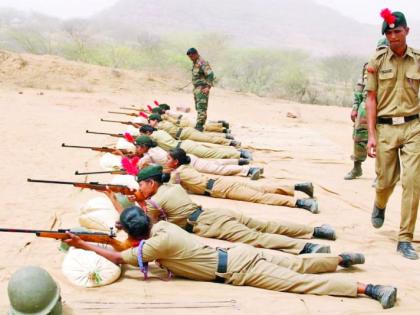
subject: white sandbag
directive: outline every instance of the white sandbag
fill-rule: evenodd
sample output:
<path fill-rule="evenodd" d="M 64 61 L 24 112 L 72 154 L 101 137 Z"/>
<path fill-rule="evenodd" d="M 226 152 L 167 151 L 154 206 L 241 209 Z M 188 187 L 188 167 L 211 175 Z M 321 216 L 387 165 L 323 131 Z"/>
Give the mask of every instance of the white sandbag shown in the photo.
<path fill-rule="evenodd" d="M 125 139 L 121 138 L 119 138 L 117 142 L 116 147 L 118 149 L 129 150 L 127 151 L 135 153 L 136 149 L 135 145 L 129 142 Z"/>
<path fill-rule="evenodd" d="M 79 224 L 83 227 L 90 229 L 107 232 L 109 232 L 111 227 L 115 227 L 115 222 L 119 220 L 119 214 L 116 210 L 112 203 L 108 198 L 104 197 L 97 197 L 90 200 L 80 209 L 79 218 Z"/>
<path fill-rule="evenodd" d="M 62 272 L 71 283 L 75 285 L 88 288 L 93 287 L 105 286 L 114 282 L 121 276 L 121 268 L 103 257 L 93 252 L 74 248 L 72 247 L 66 255 L 62 265 Z"/>
<path fill-rule="evenodd" d="M 145 117 L 139 116 L 132 119 L 133 124 L 134 123 L 145 124 L 147 125 L 148 124 L 148 120 Z"/>
<path fill-rule="evenodd" d="M 139 185 L 135 178 L 135 176 L 129 175 L 117 175 L 113 177 L 111 181 L 111 184 L 119 185 L 123 185 L 127 186 L 131 189 L 135 190 L 139 189 Z"/>
<path fill-rule="evenodd" d="M 121 161 L 122 157 L 120 156 L 109 153 L 106 153 L 101 157 L 99 162 L 102 169 L 106 171 L 120 170 L 122 168 Z"/>
<path fill-rule="evenodd" d="M 126 130 L 125 132 L 129 133 L 130 134 L 135 137 L 139 136 L 140 134 L 139 129 L 134 127 L 134 126 L 129 125 Z"/>

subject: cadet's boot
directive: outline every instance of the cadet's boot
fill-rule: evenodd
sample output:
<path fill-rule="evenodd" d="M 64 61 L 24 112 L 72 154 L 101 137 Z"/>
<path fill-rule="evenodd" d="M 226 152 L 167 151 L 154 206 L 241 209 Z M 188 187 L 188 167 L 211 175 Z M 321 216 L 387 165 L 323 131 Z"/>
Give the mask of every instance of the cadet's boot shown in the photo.
<path fill-rule="evenodd" d="M 331 226 L 327 224 L 324 224 L 319 227 L 315 227 L 314 229 L 313 236 L 315 238 L 331 240 L 335 240 L 336 239 L 336 235 L 334 230 Z"/>
<path fill-rule="evenodd" d="M 250 160 L 252 160 L 252 154 L 251 152 L 247 150 L 241 149 L 240 152 L 240 158 L 244 158 Z"/>
<path fill-rule="evenodd" d="M 296 206 L 297 208 L 301 208 L 309 211 L 315 214 L 318 213 L 318 204 L 316 200 L 314 199 L 309 198 L 305 199 L 298 199 L 296 202 Z"/>
<path fill-rule="evenodd" d="M 380 302 L 383 308 L 385 309 L 392 308 L 394 305 L 396 301 L 397 297 L 397 288 L 391 286 L 377 285 L 368 284 L 365 291 L 365 294 L 370 297 Z"/>
<path fill-rule="evenodd" d="M 234 136 L 232 134 L 228 133 L 226 133 L 225 138 L 230 140 L 234 140 Z"/>
<path fill-rule="evenodd" d="M 412 246 L 411 242 L 407 241 L 399 241 L 397 247 L 397 251 L 404 257 L 409 259 L 416 260 L 418 259 L 418 255 L 414 248 Z"/>
<path fill-rule="evenodd" d="M 356 264 L 364 264 L 365 262 L 365 258 L 363 254 L 359 253 L 343 253 L 338 255 L 343 258 L 339 265 L 345 268 L 348 268 Z"/>
<path fill-rule="evenodd" d="M 250 177 L 251 180 L 258 180 L 260 178 L 261 174 L 261 169 L 258 167 L 251 167 L 248 172 L 247 176 Z"/>
<path fill-rule="evenodd" d="M 313 184 L 310 182 L 306 182 L 308 183 L 301 183 L 295 184 L 294 190 L 295 189 L 296 191 L 300 191 L 306 194 L 310 197 L 312 198 L 313 197 L 314 189 Z"/>
<path fill-rule="evenodd" d="M 250 161 L 249 159 L 241 158 L 238 160 L 238 165 L 247 165 L 251 162 Z"/>
<path fill-rule="evenodd" d="M 229 127 L 229 123 L 223 120 L 219 120 L 218 123 L 221 123 L 224 128 L 229 129 L 230 125 Z"/>
<path fill-rule="evenodd" d="M 385 209 L 382 209 L 378 208 L 374 203 L 374 205 L 371 217 L 371 222 L 373 226 L 373 227 L 378 228 L 382 227 L 382 226 L 384 222 L 385 213 Z"/>
<path fill-rule="evenodd" d="M 306 243 L 304 247 L 300 253 L 299 254 L 319 253 L 331 253 L 331 251 L 330 246 L 326 245 L 317 244 L 311 243 Z"/>
<path fill-rule="evenodd" d="M 350 180 L 355 179 L 358 177 L 362 176 L 363 172 L 362 173 L 361 163 L 363 162 L 357 161 L 356 162 L 355 160 L 353 169 L 343 178 L 346 180 Z"/>
<path fill-rule="evenodd" d="M 196 124 L 195 129 L 202 132 L 204 131 L 204 129 L 203 125 L 199 124 Z"/>
<path fill-rule="evenodd" d="M 231 130 L 227 128 L 224 128 L 222 131 L 222 133 L 227 133 L 227 134 L 231 133 Z"/>
<path fill-rule="evenodd" d="M 240 141 L 232 140 L 229 145 L 232 146 L 236 147 L 240 147 L 241 146 L 241 142 Z"/>

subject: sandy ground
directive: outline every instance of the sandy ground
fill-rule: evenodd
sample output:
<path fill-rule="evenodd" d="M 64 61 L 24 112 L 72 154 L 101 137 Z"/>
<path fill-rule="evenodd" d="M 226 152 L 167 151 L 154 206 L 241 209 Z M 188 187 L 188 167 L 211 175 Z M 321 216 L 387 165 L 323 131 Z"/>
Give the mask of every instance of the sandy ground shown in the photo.
<path fill-rule="evenodd" d="M 122 116 L 107 114 L 107 110 L 116 110 L 120 106 L 148 104 L 154 99 L 174 105 L 193 105 L 190 91 L 176 91 L 175 86 L 182 86 L 185 82 L 171 82 L 132 72 L 114 72 L 109 69 L 67 62 L 55 57 L 19 56 L 2 53 L 0 60 L 0 109 L 1 117 L 0 132 L 2 136 L 0 219 L 1 227 L 49 229 L 77 226 L 78 210 L 85 202 L 100 193 L 79 190 L 70 186 L 33 184 L 26 182 L 26 178 L 66 180 L 78 180 L 85 179 L 73 175 L 75 170 L 99 170 L 99 154 L 89 150 L 76 150 L 60 148 L 61 143 L 84 145 L 112 145 L 116 138 L 84 134 L 86 129 L 116 133 L 125 129 L 123 125 L 99 122 L 99 118 L 126 119 Z M 302 210 L 194 196 L 204 207 L 217 206 L 240 210 L 249 215 L 273 220 L 281 218 L 314 225 L 330 222 L 337 230 L 338 240 L 334 242 L 323 241 L 332 246 L 333 252 L 358 251 L 366 253 L 366 265 L 346 271 L 340 270 L 336 277 L 348 277 L 365 282 L 397 285 L 399 299 L 395 308 L 386 312 L 390 314 L 419 314 L 420 263 L 401 258 L 395 251 L 398 227 L 401 186 L 397 187 L 390 201 L 385 226 L 377 231 L 370 226 L 370 215 L 374 192 L 371 186 L 374 175 L 374 161 L 368 160 L 364 165 L 364 175 L 360 180 L 344 181 L 343 176 L 351 169 L 352 163 L 349 158 L 352 148 L 349 109 L 305 105 L 225 91 L 216 88 L 211 93 L 209 119 L 224 119 L 230 121 L 235 136 L 246 145 L 274 150 L 255 150 L 254 159 L 264 166 L 267 182 L 276 180 L 287 183 L 309 180 L 315 182 L 321 213 L 314 215 Z M 274 292 L 248 287 L 237 287 L 175 279 L 166 283 L 153 278 L 145 283 L 138 269 L 126 268 L 120 280 L 109 286 L 92 289 L 85 289 L 73 286 L 65 279 L 60 270 L 64 255 L 57 250 L 59 242 L 28 235 L 2 234 L 0 262 L 0 313 L 5 314 L 8 307 L 6 288 L 8 280 L 14 271 L 23 265 L 39 265 L 47 269 L 60 284 L 67 314 L 169 314 L 274 314 L 374 314 L 384 312 L 379 303 L 366 298 L 357 299 L 303 295 Z M 88 180 L 108 181 L 110 176 L 98 175 Z M 288 110 L 298 115 L 296 119 L 286 118 Z M 419 241 L 419 232 L 414 238 Z"/>

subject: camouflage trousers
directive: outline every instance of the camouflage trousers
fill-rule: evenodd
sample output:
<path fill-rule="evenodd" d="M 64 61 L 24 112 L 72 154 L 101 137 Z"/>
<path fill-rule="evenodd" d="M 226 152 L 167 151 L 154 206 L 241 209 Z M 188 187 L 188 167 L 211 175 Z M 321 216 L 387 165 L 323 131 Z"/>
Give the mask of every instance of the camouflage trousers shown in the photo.
<path fill-rule="evenodd" d="M 209 95 L 202 93 L 202 87 L 200 86 L 195 88 L 193 92 L 194 94 L 195 108 L 197 112 L 197 116 L 196 127 L 202 128 L 205 124 L 207 117 L 207 113 L 208 101 Z"/>
<path fill-rule="evenodd" d="M 357 118 L 354 124 L 353 133 L 354 149 L 352 157 L 353 161 L 361 162 L 365 161 L 367 157 L 367 151 L 368 133 L 367 126 L 366 109 L 365 104 L 363 101 L 359 106 Z"/>

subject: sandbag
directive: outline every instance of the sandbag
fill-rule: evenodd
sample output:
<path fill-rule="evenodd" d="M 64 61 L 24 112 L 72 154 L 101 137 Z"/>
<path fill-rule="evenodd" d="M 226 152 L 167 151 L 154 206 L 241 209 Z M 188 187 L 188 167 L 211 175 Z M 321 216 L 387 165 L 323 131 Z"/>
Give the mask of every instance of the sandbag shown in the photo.
<path fill-rule="evenodd" d="M 136 137 L 140 135 L 139 129 L 134 127 L 135 126 L 130 126 L 132 125 L 128 126 L 125 132 L 126 132 Z"/>
<path fill-rule="evenodd" d="M 132 121 L 133 123 L 137 123 L 146 125 L 150 123 L 148 121 L 145 117 L 139 116 L 132 119 Z"/>
<path fill-rule="evenodd" d="M 110 228 L 115 226 L 115 222 L 119 220 L 119 213 L 115 209 L 112 203 L 108 198 L 104 197 L 97 197 L 90 200 L 80 209 L 79 218 L 79 224 L 83 227 L 90 229 L 108 232 L 110 231 Z"/>
<path fill-rule="evenodd" d="M 126 150 L 133 153 L 137 150 L 136 149 L 135 145 L 129 142 L 125 139 L 121 138 L 119 138 L 116 144 L 116 148 Z"/>
<path fill-rule="evenodd" d="M 105 258 L 95 253 L 95 252 L 78 249 L 71 247 L 65 257 L 62 266 L 62 271 L 65 276 L 72 284 L 86 288 L 104 286 L 114 282 L 121 276 L 121 268 Z"/>
<path fill-rule="evenodd" d="M 99 162 L 102 169 L 106 171 L 120 170 L 122 168 L 121 161 L 121 156 L 115 155 L 110 153 L 106 153 L 101 157 Z"/>

